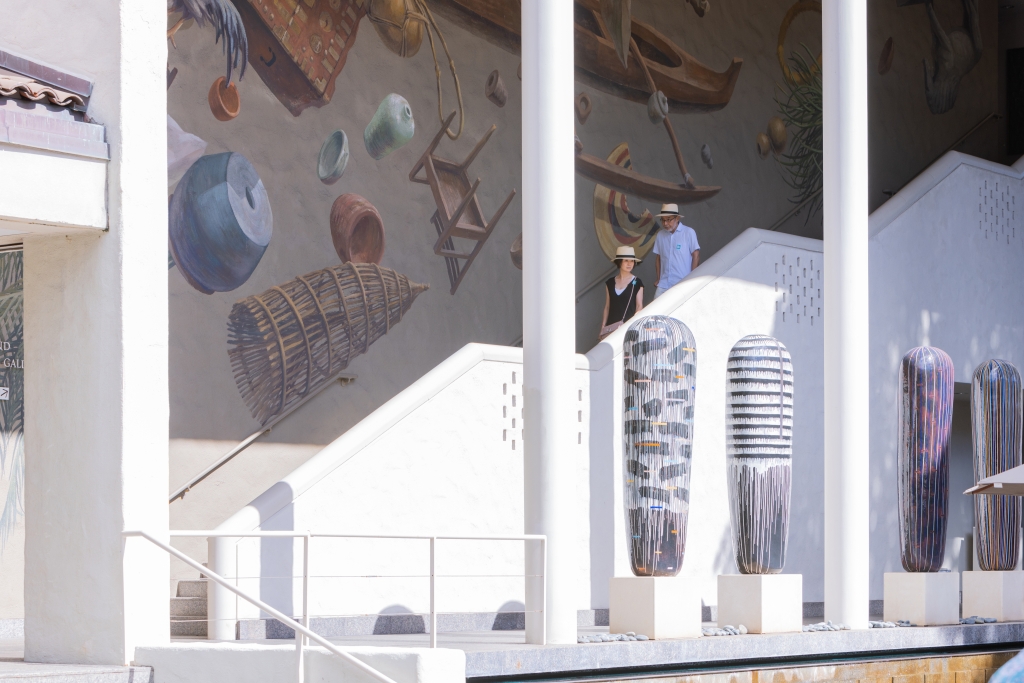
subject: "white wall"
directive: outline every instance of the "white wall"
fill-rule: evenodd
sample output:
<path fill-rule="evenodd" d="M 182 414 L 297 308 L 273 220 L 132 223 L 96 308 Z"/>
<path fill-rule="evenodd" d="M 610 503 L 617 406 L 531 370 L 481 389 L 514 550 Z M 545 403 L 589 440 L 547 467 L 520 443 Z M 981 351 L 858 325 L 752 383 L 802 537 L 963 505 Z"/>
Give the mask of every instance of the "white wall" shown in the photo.
<path fill-rule="evenodd" d="M 522 350 L 471 344 L 462 349 L 224 523 L 220 531 L 263 529 L 362 534 L 446 535 L 523 535 Z M 371 614 L 400 606 L 421 614 L 429 610 L 427 541 L 312 540 L 311 574 L 324 577 L 311 582 L 310 603 L 313 616 Z M 290 614 L 300 605 L 300 583 L 281 578 L 301 574 L 301 545 L 288 540 L 241 540 L 239 544 L 239 576 L 263 578 L 241 582 L 243 587 Z M 523 542 L 438 541 L 436 570 L 439 575 L 523 574 Z M 454 612 L 523 610 L 523 578 L 444 578 L 437 580 L 437 610 Z M 578 356 L 576 399 L 580 405 L 576 471 L 576 503 L 579 525 L 576 549 L 579 566 L 576 600 L 579 609 L 590 609 L 589 499 L 588 420 L 586 401 L 589 391 L 585 359 Z M 418 578 L 360 579 L 336 577 L 399 574 Z M 256 617 L 256 611 L 242 606 L 241 616 Z"/>
<path fill-rule="evenodd" d="M 168 639 L 167 560 L 163 553 L 139 538 L 127 543 L 120 533 L 127 527 L 144 528 L 162 536 L 167 530 L 167 507 L 162 497 L 167 489 L 167 291 L 163 271 L 166 266 L 165 7 L 159 3 L 98 3 L 85 0 L 21 2 L 2 0 L 0 11 L 18 29 L 4 32 L 5 47 L 41 61 L 72 68 L 96 82 L 88 113 L 106 128 L 111 154 L 106 194 L 110 230 L 81 235 L 25 238 L 26 429 L 25 654 L 28 661 L 123 664 L 131 660 L 137 643 L 160 643 Z"/>

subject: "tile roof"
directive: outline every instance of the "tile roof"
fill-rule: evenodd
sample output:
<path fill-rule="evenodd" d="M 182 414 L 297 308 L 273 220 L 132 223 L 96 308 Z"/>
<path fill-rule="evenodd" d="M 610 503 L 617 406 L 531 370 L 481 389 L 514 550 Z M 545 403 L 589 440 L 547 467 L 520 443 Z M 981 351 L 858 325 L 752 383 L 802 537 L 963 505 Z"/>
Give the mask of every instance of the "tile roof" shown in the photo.
<path fill-rule="evenodd" d="M 84 109 L 86 105 L 84 98 L 80 95 L 62 90 L 17 74 L 0 72 L 0 97 L 18 97 L 37 102 L 44 100 L 56 106 Z"/>

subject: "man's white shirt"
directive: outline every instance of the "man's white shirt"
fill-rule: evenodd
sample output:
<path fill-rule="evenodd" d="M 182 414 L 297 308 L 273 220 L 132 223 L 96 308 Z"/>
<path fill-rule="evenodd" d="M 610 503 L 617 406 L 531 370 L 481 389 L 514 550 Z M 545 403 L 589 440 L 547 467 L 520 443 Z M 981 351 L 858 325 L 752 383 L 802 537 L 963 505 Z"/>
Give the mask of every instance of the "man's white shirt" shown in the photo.
<path fill-rule="evenodd" d="M 674 285 L 691 272 L 692 268 L 692 253 L 700 248 L 695 231 L 691 228 L 680 223 L 672 234 L 664 229 L 660 230 L 656 236 L 653 253 L 660 256 L 661 266 L 661 277 L 656 286 L 660 289 L 666 289 Z"/>

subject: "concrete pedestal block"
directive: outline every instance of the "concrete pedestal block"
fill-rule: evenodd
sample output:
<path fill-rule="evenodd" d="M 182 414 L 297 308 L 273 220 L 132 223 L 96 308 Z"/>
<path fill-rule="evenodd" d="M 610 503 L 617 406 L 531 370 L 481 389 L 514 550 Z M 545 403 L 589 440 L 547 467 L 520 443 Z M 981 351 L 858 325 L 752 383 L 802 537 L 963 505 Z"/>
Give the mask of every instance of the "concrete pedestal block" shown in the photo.
<path fill-rule="evenodd" d="M 735 626 L 744 625 L 749 633 L 800 632 L 803 624 L 802 574 L 775 574 L 771 575 L 719 575 L 718 580 L 718 603 L 717 622 L 720 627 L 727 624 Z"/>
<path fill-rule="evenodd" d="M 962 574 L 963 585 L 962 594 L 962 613 L 964 617 L 974 616 L 991 617 L 1000 622 L 1017 621 L 1024 621 L 1024 571 L 967 571 Z"/>
<path fill-rule="evenodd" d="M 610 579 L 610 598 L 609 631 L 613 633 L 635 632 L 655 639 L 701 637 L 702 621 L 701 597 L 694 581 L 678 577 L 618 577 Z"/>
<path fill-rule="evenodd" d="M 884 621 L 908 621 L 912 624 L 920 626 L 959 624 L 960 573 L 954 572 L 920 573 L 894 572 L 884 574 Z"/>

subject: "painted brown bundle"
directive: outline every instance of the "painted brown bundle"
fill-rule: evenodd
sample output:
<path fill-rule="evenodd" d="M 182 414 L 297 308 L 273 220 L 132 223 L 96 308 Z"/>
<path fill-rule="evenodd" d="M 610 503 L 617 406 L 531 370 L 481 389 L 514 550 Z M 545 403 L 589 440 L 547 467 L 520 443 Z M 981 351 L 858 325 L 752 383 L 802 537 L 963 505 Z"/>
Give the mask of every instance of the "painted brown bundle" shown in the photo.
<path fill-rule="evenodd" d="M 419 294 L 428 289 L 428 285 L 411 282 L 406 276 L 374 264 L 346 263 L 304 275 L 236 303 L 229 317 L 228 331 L 229 355 L 237 387 L 255 419 L 264 424 L 328 382 L 347 367 L 352 358 L 364 352 L 401 320 Z"/>

